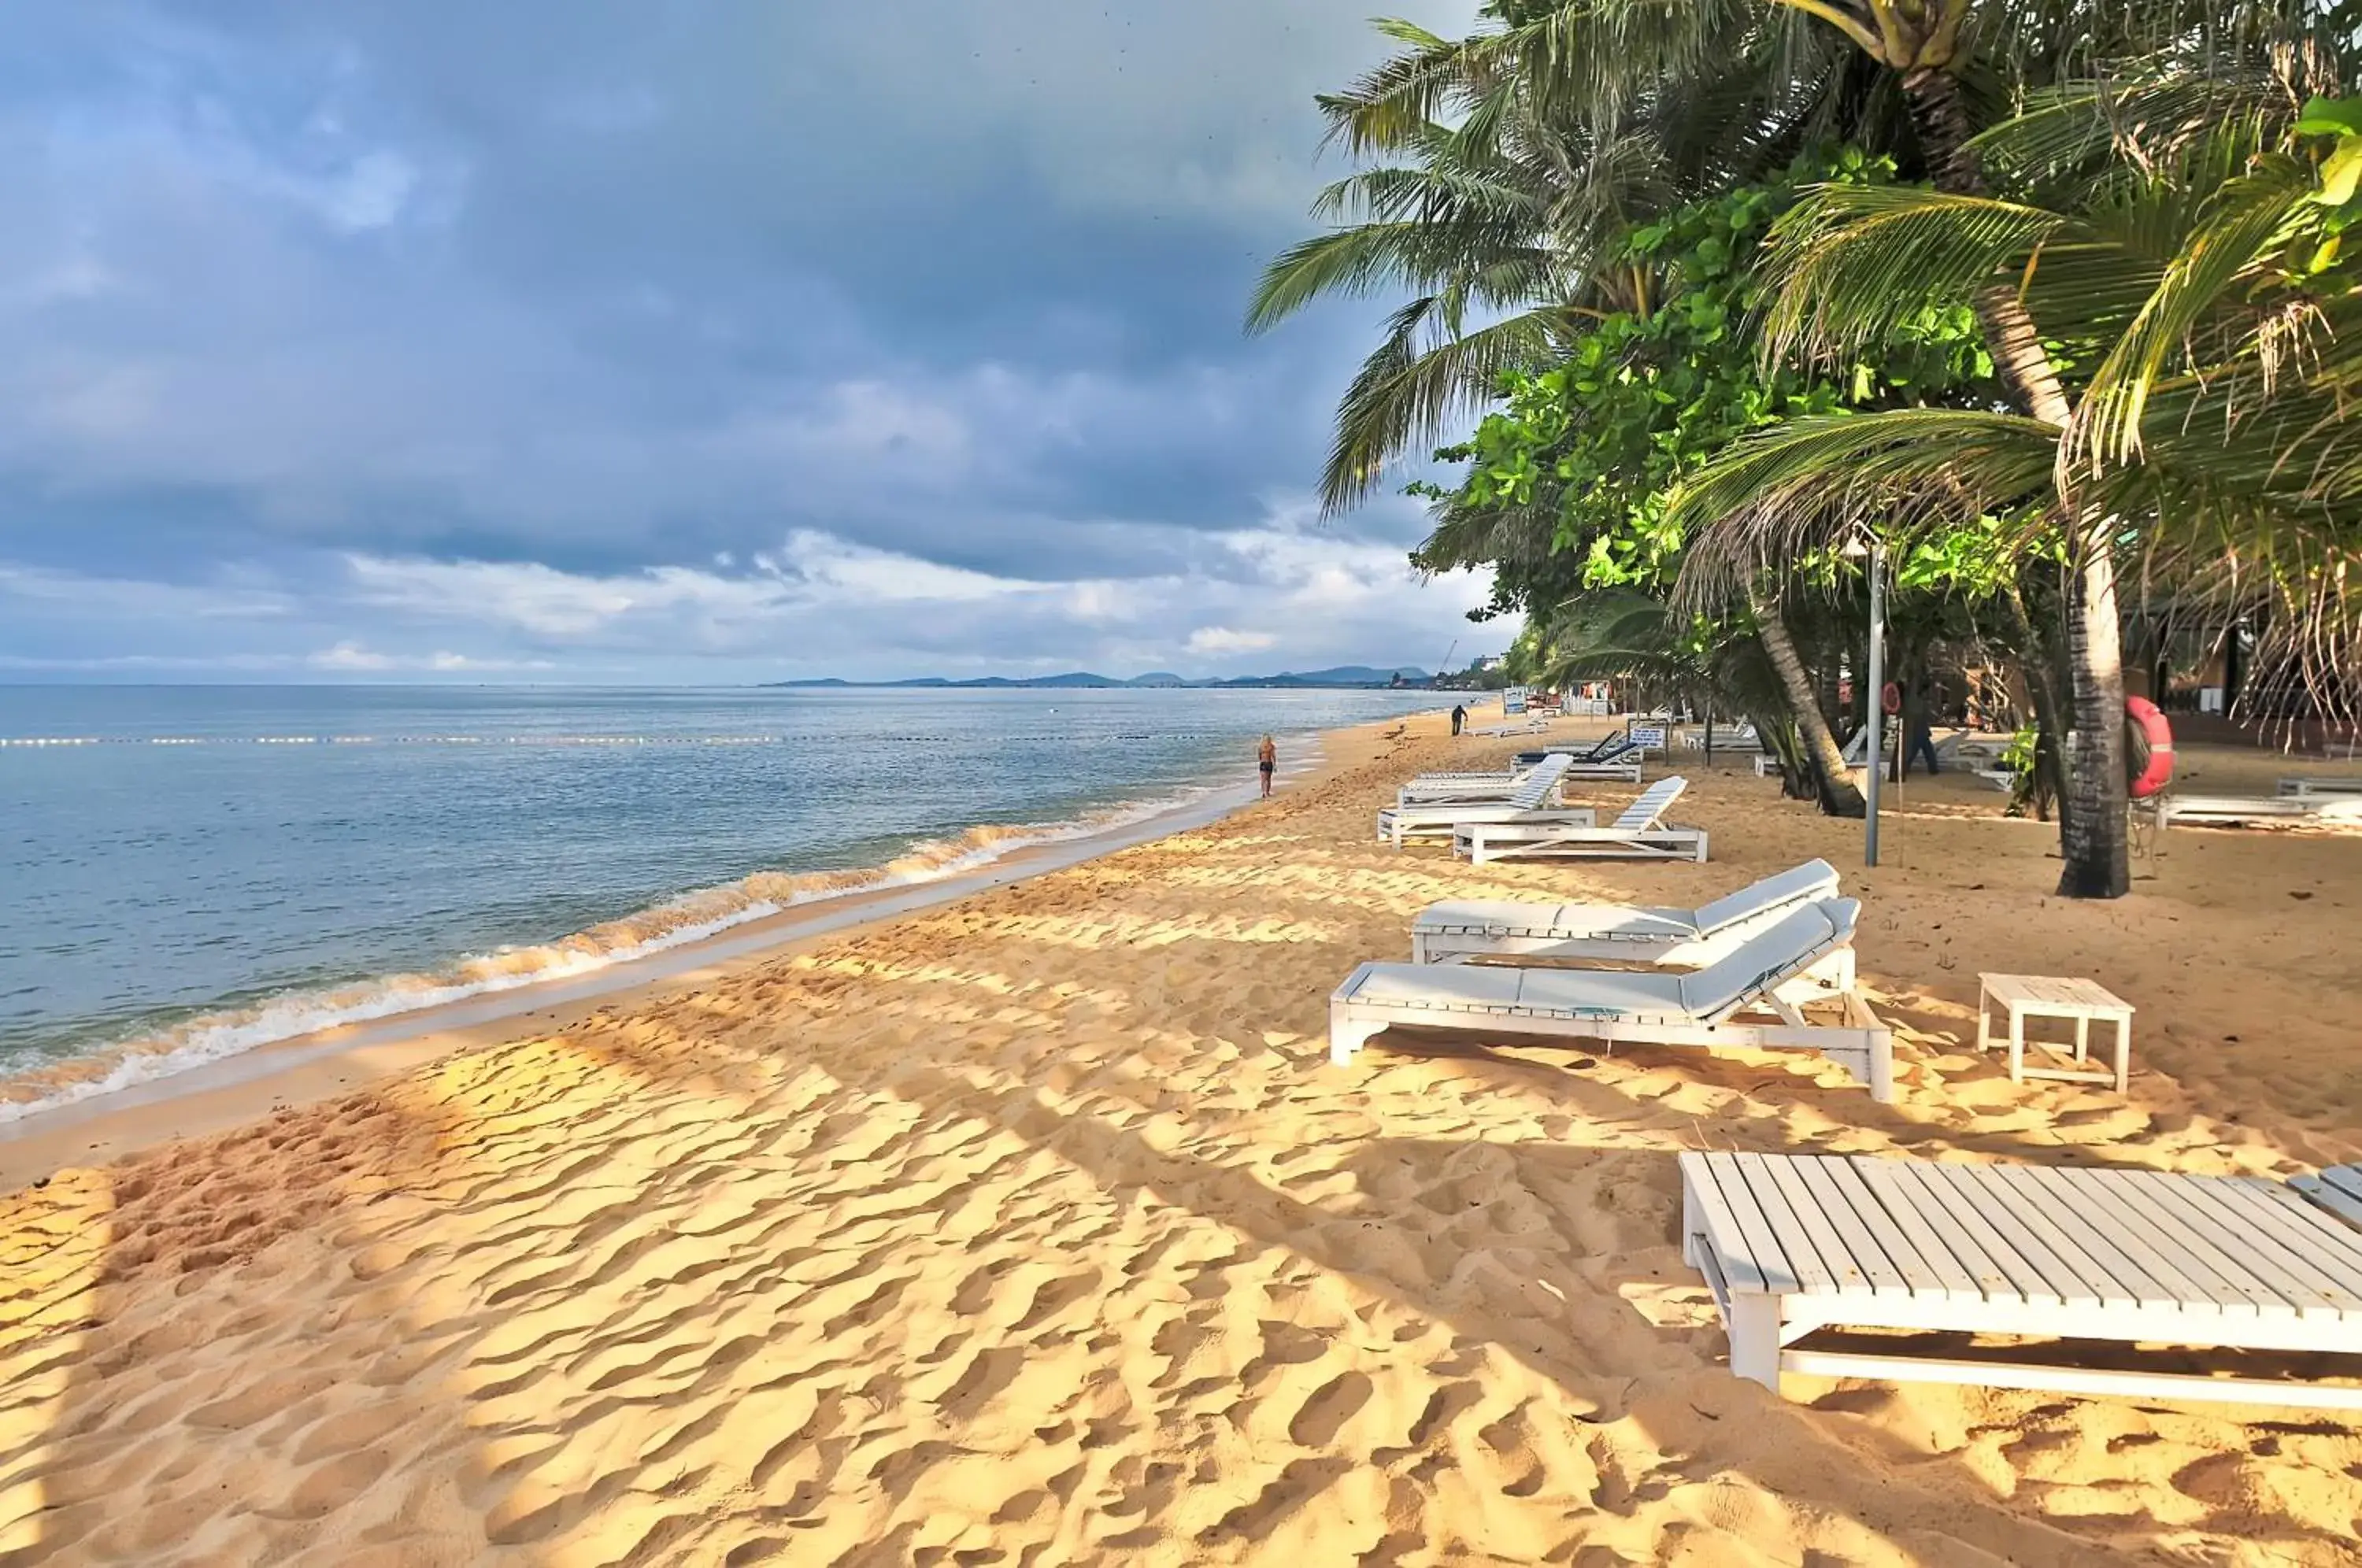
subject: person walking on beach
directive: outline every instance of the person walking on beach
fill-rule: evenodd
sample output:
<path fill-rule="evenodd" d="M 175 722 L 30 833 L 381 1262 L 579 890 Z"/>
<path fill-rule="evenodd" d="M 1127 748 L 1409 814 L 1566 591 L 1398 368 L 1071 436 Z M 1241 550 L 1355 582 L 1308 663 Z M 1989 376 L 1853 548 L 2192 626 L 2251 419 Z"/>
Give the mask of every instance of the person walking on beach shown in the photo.
<path fill-rule="evenodd" d="M 1912 762 L 1924 754 L 1927 771 L 1932 775 L 1941 771 L 1929 716 L 1934 703 L 1934 692 L 1923 682 L 1915 688 L 1916 700 L 1912 712 L 1903 770 L 1906 774 Z"/>
<path fill-rule="evenodd" d="M 1262 798 L 1268 799 L 1272 792 L 1275 767 L 1276 752 L 1275 743 L 1272 734 L 1266 734 L 1262 738 L 1257 752 Z"/>
<path fill-rule="evenodd" d="M 1456 737 L 1462 733 L 1467 715 L 1463 705 L 1455 705 L 1451 713 L 1451 734 Z"/>

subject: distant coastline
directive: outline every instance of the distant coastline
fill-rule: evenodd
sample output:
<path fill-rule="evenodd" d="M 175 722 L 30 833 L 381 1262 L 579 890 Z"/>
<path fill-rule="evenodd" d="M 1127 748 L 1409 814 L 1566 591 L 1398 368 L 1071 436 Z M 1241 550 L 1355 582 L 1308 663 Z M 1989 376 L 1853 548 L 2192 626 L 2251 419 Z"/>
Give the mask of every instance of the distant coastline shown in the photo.
<path fill-rule="evenodd" d="M 1312 671 L 1224 679 L 1191 679 L 1169 672 L 1154 672 L 1125 679 L 1083 671 L 1032 678 L 991 677 L 956 679 L 944 677 L 925 677 L 889 680 L 851 680 L 839 678 L 809 679 L 762 683 L 767 689 L 1224 689 L 1228 688 L 1348 689 L 1387 689 L 1425 687 L 1435 678 L 1415 666 L 1388 668 L 1348 666 Z"/>

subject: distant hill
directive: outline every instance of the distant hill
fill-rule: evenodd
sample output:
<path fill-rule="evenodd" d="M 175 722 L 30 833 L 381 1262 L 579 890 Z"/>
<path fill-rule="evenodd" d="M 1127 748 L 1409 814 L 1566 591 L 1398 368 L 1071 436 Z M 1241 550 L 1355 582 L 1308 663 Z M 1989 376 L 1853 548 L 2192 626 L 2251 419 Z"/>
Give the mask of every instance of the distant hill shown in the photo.
<path fill-rule="evenodd" d="M 1284 672 L 1274 676 L 1239 678 L 1190 683 L 1208 687 L 1229 688 L 1313 687 L 1332 688 L 1387 687 L 1398 677 L 1405 685 L 1423 685 L 1430 679 L 1427 672 L 1415 667 L 1379 668 L 1362 666 L 1345 666 L 1308 672 Z"/>
<path fill-rule="evenodd" d="M 1031 678 L 993 677 L 954 679 L 942 677 L 924 677 L 886 681 L 851 681 L 836 677 L 764 683 L 773 689 L 1160 689 L 1289 688 L 1385 688 L 1398 678 L 1405 686 L 1424 686 L 1431 678 L 1417 667 L 1343 666 L 1320 670 L 1242 678 L 1190 679 L 1170 672 L 1153 672 L 1126 680 L 1085 671 Z"/>

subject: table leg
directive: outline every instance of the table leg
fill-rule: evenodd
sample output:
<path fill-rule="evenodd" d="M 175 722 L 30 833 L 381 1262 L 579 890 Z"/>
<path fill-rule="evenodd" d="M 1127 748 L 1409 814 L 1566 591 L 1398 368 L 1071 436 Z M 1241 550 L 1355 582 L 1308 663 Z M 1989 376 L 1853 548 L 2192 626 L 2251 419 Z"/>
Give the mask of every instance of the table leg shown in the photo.
<path fill-rule="evenodd" d="M 2024 1082 L 2023 1066 L 2025 1038 L 2025 1014 L 2014 1003 L 2009 1008 L 2009 1071 L 2013 1083 Z"/>
<path fill-rule="evenodd" d="M 1978 1025 L 1976 1048 L 1981 1055 L 1990 1049 L 1992 1043 L 1989 1027 L 1989 1001 L 1988 995 L 1981 984 L 1978 1004 Z"/>
<path fill-rule="evenodd" d="M 2076 1019 L 2076 1038 L 2075 1059 L 2079 1066 L 2085 1063 L 2087 1055 L 2091 1021 L 2088 1015 L 2079 1014 Z"/>
<path fill-rule="evenodd" d="M 2115 1087 L 2120 1095 L 2125 1093 L 2127 1088 L 2130 1045 L 2130 1018 L 2120 1018 L 2116 1021 Z"/>

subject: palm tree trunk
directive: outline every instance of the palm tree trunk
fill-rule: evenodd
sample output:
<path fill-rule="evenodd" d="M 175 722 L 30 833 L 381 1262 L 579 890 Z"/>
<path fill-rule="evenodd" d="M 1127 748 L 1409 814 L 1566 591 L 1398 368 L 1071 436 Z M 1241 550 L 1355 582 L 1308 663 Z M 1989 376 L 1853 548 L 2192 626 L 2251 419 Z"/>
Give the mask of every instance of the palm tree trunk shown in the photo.
<path fill-rule="evenodd" d="M 1749 602 L 1764 650 L 1779 677 L 1816 780 L 1822 812 L 1831 816 L 1861 818 L 1867 808 L 1860 791 L 1855 788 L 1841 752 L 1819 708 L 1812 683 L 1772 596 L 1749 589 Z"/>
<path fill-rule="evenodd" d="M 2125 700 L 2118 600 L 2113 555 L 2114 519 L 2076 517 L 2070 506 L 2070 527 L 2077 558 L 2065 612 L 2071 711 L 2061 807 L 2062 897 L 2117 898 L 2129 891 L 2129 834 L 2123 729 Z M 1981 293 L 1974 307 L 1997 371 L 2025 414 L 2064 429 L 2073 410 L 2029 313 L 2013 289 L 2003 286 Z M 1923 145 L 1939 188 L 1960 194 L 1986 194 L 1988 188 L 1969 140 L 1970 124 L 1955 75 L 1941 69 L 1915 71 L 1905 77 Z"/>
<path fill-rule="evenodd" d="M 2054 804 L 2060 814 L 2062 842 L 2068 831 L 2064 820 L 2072 808 L 2065 794 L 2060 746 L 2067 704 L 2060 701 L 2058 671 L 2063 663 L 2051 640 L 2039 633 L 2014 589 L 2002 597 L 2012 622 L 2013 638 L 2021 651 L 2021 673 L 2037 737 L 2035 782 L 2031 803 L 2041 820 L 2050 821 Z"/>

